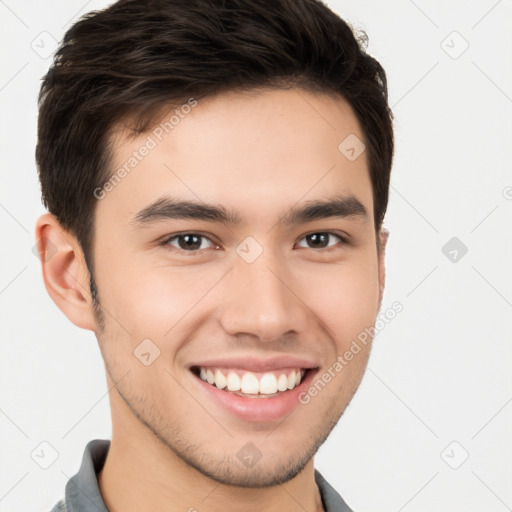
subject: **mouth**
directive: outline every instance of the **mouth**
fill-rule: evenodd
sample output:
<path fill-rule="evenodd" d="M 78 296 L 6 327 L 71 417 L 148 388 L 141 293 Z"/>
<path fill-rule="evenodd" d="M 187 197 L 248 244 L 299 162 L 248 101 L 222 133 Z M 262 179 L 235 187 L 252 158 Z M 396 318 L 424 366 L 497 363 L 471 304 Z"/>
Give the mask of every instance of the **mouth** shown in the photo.
<path fill-rule="evenodd" d="M 306 376 L 312 369 L 299 367 L 263 372 L 254 372 L 236 368 L 205 367 L 201 366 L 194 366 L 190 368 L 194 375 L 219 390 L 231 393 L 235 395 L 247 398 L 272 398 L 280 395 L 299 386 Z"/>
<path fill-rule="evenodd" d="M 260 423 L 282 420 L 296 409 L 305 407 L 299 398 L 310 386 L 319 367 L 294 366 L 299 362 L 295 359 L 293 367 L 288 361 L 281 366 L 275 364 L 269 366 L 239 362 L 239 366 L 235 367 L 227 365 L 233 361 L 212 363 L 208 365 L 196 365 L 189 367 L 192 377 L 191 389 L 204 399 L 204 404 L 217 407 L 218 411 L 245 422 Z"/>

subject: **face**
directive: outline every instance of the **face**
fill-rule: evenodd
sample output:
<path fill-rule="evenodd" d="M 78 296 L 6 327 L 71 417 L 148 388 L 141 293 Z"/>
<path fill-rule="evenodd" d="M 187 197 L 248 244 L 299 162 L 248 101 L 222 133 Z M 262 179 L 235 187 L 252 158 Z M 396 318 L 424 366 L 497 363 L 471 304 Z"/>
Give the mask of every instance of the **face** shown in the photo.
<path fill-rule="evenodd" d="M 383 262 L 378 257 L 371 184 L 365 151 L 354 161 L 337 148 L 350 134 L 363 141 L 363 134 L 349 105 L 342 98 L 293 89 L 284 91 L 269 90 L 248 94 L 232 93 L 202 100 L 183 114 L 168 134 L 157 129 L 134 139 L 119 130 L 114 138 L 113 171 L 131 161 L 130 171 L 97 201 L 94 250 L 95 276 L 105 328 L 97 333 L 112 394 L 120 398 L 112 401 L 113 435 L 121 427 L 152 431 L 173 456 L 222 483 L 256 487 L 285 482 L 297 474 L 309 462 L 345 410 L 359 384 L 368 361 L 371 339 L 349 360 L 345 355 L 361 332 L 375 324 L 383 286 Z"/>

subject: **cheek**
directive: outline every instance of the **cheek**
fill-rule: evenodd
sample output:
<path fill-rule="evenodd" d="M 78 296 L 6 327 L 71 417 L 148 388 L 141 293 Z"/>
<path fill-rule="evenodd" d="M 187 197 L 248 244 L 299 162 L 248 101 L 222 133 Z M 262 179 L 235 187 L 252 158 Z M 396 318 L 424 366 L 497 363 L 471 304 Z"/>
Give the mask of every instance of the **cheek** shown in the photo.
<path fill-rule="evenodd" d="M 103 272 L 101 296 L 102 304 L 134 339 L 149 337 L 161 340 L 180 329 L 182 320 L 194 316 L 194 309 L 223 276 L 222 269 L 210 267 L 190 267 L 172 268 L 168 263 L 150 264 L 147 261 L 138 265 L 136 260 L 124 268 L 118 267 L 113 273 Z M 117 329 L 118 323 L 110 321 L 111 326 Z"/>
<path fill-rule="evenodd" d="M 192 317 L 194 307 L 204 293 L 199 282 L 193 287 L 189 279 L 181 279 L 179 273 L 162 269 L 147 269 L 138 273 L 133 266 L 129 271 L 124 272 L 119 268 L 115 275 L 106 275 L 102 284 L 105 291 L 101 296 L 102 304 L 109 313 L 105 315 L 107 327 L 102 345 L 102 354 L 118 379 L 130 370 L 129 382 L 139 383 L 136 387 L 138 393 L 145 393 L 140 385 L 143 381 L 145 388 L 156 388 L 167 382 L 168 378 L 163 370 L 169 368 L 169 353 L 174 352 L 179 348 L 180 336 L 185 340 L 184 331 L 187 326 L 188 314 Z"/>
<path fill-rule="evenodd" d="M 346 349 L 357 336 L 367 328 L 373 325 L 378 311 L 378 304 L 379 294 L 377 265 L 369 258 L 359 260 L 357 264 L 343 265 L 317 273 L 314 281 L 311 281 L 307 287 L 307 303 L 318 317 L 327 325 L 336 342 L 338 352 Z"/>

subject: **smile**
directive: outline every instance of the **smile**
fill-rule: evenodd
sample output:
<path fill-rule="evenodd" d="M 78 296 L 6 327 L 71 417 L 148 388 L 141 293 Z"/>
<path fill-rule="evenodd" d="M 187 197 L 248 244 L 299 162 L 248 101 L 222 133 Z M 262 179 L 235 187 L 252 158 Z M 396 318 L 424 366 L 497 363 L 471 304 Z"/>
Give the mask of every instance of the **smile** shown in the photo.
<path fill-rule="evenodd" d="M 318 362 L 310 358 L 302 358 L 295 355 L 277 355 L 263 359 L 250 356 L 233 356 L 226 358 L 219 357 L 215 360 L 196 361 L 189 369 L 192 377 L 190 389 L 200 403 L 212 408 L 213 415 L 226 414 L 230 417 L 249 422 L 263 422 L 281 421 L 294 410 L 304 408 L 298 396 L 308 388 L 319 370 Z"/>
<path fill-rule="evenodd" d="M 232 368 L 200 367 L 193 367 L 192 371 L 204 381 L 220 390 L 224 390 L 242 396 L 250 398 L 267 398 L 278 395 L 285 391 L 292 390 L 300 384 L 307 370 L 300 368 L 292 368 L 263 372 L 252 372 L 240 369 Z"/>

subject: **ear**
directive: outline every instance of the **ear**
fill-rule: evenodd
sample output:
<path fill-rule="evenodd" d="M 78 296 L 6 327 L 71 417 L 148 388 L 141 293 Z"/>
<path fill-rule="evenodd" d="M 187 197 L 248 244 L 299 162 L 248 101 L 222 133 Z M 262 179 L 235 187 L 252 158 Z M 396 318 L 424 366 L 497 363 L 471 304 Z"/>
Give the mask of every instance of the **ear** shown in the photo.
<path fill-rule="evenodd" d="M 387 243 L 389 236 L 389 232 L 387 229 L 381 228 L 379 235 L 378 267 L 379 279 L 379 311 L 380 309 L 384 292 L 386 276 L 385 258 L 385 254 Z"/>
<path fill-rule="evenodd" d="M 46 288 L 53 301 L 72 323 L 82 328 L 94 331 L 99 329 L 93 312 L 92 301 L 89 288 L 90 277 L 82 250 L 76 238 L 63 228 L 53 214 L 48 213 L 40 216 L 36 223 L 35 233 L 44 282 Z"/>

